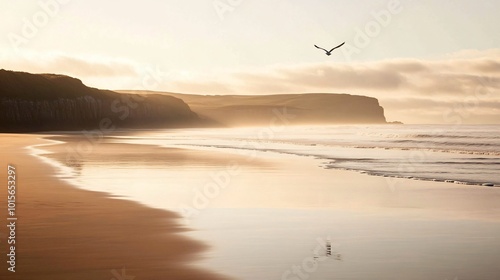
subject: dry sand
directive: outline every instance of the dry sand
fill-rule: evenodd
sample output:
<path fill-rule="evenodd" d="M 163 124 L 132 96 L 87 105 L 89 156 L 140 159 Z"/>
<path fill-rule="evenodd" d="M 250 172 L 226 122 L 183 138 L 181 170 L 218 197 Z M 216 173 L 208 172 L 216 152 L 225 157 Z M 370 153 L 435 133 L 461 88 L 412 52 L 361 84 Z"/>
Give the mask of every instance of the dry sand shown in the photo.
<path fill-rule="evenodd" d="M 0 202 L 2 224 L 6 224 L 7 164 L 14 164 L 17 169 L 17 194 L 16 273 L 8 272 L 6 245 L 7 237 L 5 227 L 0 231 L 2 268 L 0 274 L 0 279 L 66 279 L 76 280 L 81 279 L 131 280 L 156 279 L 224 279 L 224 277 L 188 265 L 207 247 L 180 234 L 187 229 L 179 226 L 177 214 L 170 212 L 148 208 L 131 201 L 111 199 L 106 194 L 78 189 L 54 177 L 56 170 L 27 153 L 26 146 L 46 142 L 37 135 L 26 135 L 4 134 L 0 137 L 1 165 L 3 170 L 0 174 L 0 185 L 4 187 Z"/>

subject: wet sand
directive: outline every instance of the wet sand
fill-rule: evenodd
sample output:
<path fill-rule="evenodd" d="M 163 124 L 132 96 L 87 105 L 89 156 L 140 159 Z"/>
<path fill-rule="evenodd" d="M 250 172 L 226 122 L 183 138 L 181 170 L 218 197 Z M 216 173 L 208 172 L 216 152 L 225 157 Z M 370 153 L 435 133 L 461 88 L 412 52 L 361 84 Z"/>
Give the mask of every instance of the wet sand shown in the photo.
<path fill-rule="evenodd" d="M 55 185 L 38 189 L 34 184 L 30 206 L 41 204 L 52 214 L 31 222 L 47 232 L 40 239 L 31 227 L 33 242 L 20 256 L 30 256 L 31 263 L 40 263 L 39 271 L 20 279 L 32 279 L 43 272 L 47 279 L 125 279 L 112 274 L 126 267 L 126 275 L 141 279 L 215 279 L 213 274 L 207 274 L 188 265 L 192 264 L 241 279 L 280 279 L 283 273 L 310 256 L 318 238 L 332 237 L 344 258 L 342 262 L 331 260 L 323 263 L 308 279 L 396 279 L 402 275 L 407 279 L 452 279 L 456 276 L 468 279 L 496 279 L 499 272 L 495 262 L 498 257 L 499 189 L 424 181 L 369 176 L 354 172 L 321 168 L 321 160 L 291 155 L 257 151 L 254 157 L 245 156 L 236 151 L 187 145 L 189 132 L 178 131 L 179 139 L 166 146 L 147 137 L 129 141 L 133 134 L 117 137 L 107 137 L 95 145 L 88 147 L 81 146 L 81 156 L 68 153 L 87 141 L 85 137 L 69 134 L 45 138 L 66 143 L 38 148 L 52 154 L 43 154 L 42 158 L 55 160 L 59 176 L 65 165 L 71 167 L 67 178 L 78 187 L 101 192 L 81 191 L 57 180 L 47 179 L 38 186 Z M 194 190 L 205 185 L 211 173 L 221 171 L 234 161 L 240 168 L 240 174 L 232 177 L 228 186 L 194 217 L 176 220 L 180 202 L 191 206 Z M 23 176 L 42 179 L 56 171 L 44 163 L 29 157 L 30 166 L 19 168 L 21 188 Z M 2 157 L 18 162 L 27 157 L 25 150 L 15 151 L 3 140 L 2 151 L 6 150 L 14 154 Z M 153 210 L 125 200 L 111 199 L 100 191 L 105 191 L 167 211 Z M 36 135 L 29 139 L 10 136 L 19 147 L 35 143 Z M 185 231 L 178 225 L 186 221 L 196 231 Z M 31 215 L 44 214 L 38 208 L 30 208 Z M 208 249 L 193 240 L 202 240 L 213 247 Z M 61 275 L 51 276 L 49 271 L 63 271 Z M 23 192 L 19 202 L 28 200 Z M 22 219 L 36 218 L 27 215 Z"/>
<path fill-rule="evenodd" d="M 0 175 L 0 185 L 7 186 L 7 164 L 15 165 L 17 173 L 17 182 L 16 273 L 7 271 L 6 241 L 7 237 L 5 228 L 0 232 L 2 263 L 0 279 L 70 279 L 74 280 L 85 279 L 226 279 L 214 273 L 202 270 L 191 265 L 208 246 L 183 236 L 182 232 L 189 230 L 180 225 L 178 221 L 179 216 L 175 213 L 146 207 L 132 201 L 111 199 L 108 194 L 78 189 L 54 177 L 56 170 L 28 153 L 26 146 L 45 142 L 40 135 L 1 134 L 0 139 L 0 156 L 4 175 Z M 6 187 L 1 198 L 1 218 L 2 224 L 6 223 L 7 193 Z"/>
<path fill-rule="evenodd" d="M 204 254 L 208 257 L 198 263 L 204 267 L 244 280 L 261 279 L 295 279 L 291 276 L 282 278 L 290 268 L 312 257 L 318 239 L 330 237 L 334 240 L 334 249 L 342 254 L 343 261 L 330 260 L 321 263 L 316 270 L 310 268 L 309 279 L 398 279 L 402 277 L 413 280 L 432 279 L 498 279 L 499 270 L 495 262 L 500 252 L 498 239 L 500 210 L 498 206 L 499 189 L 437 182 L 370 176 L 351 171 L 325 169 L 324 160 L 268 151 L 256 152 L 222 148 L 232 143 L 220 141 L 217 129 L 200 136 L 191 130 L 180 130 L 121 137 L 107 137 L 77 163 L 82 165 L 75 175 L 76 184 L 91 190 L 102 190 L 105 185 L 107 191 L 150 206 L 182 213 L 186 222 L 198 231 L 185 233 L 196 240 L 202 240 L 214 246 Z M 199 195 L 214 180 L 212 175 L 218 174 L 233 161 L 240 166 L 240 173 L 221 181 L 219 193 L 206 193 L 208 204 L 203 204 Z M 64 137 L 59 139 L 68 143 L 39 148 L 55 154 L 43 155 L 65 164 L 66 147 L 78 147 L 79 137 Z M 195 214 L 182 210 L 183 205 L 195 207 Z M 137 180 L 136 171 L 141 175 Z"/>

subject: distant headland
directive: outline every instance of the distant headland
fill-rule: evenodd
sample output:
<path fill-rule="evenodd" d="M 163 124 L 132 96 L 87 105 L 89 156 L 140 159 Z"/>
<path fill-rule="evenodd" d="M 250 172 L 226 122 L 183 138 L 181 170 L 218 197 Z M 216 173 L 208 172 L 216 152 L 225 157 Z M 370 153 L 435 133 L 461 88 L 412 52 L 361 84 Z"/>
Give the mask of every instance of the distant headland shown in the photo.
<path fill-rule="evenodd" d="M 387 124 L 383 109 L 376 98 L 356 95 L 321 93 L 268 95 L 200 95 L 144 91 L 114 91 L 92 88 L 83 84 L 81 80 L 64 75 L 48 74 L 38 74 L 10 71 L 1 69 L 0 74 L 0 132 L 24 132 L 66 130 L 130 128 L 151 128 L 213 126 L 268 125 L 275 117 L 286 117 L 289 125 L 308 124 Z"/>

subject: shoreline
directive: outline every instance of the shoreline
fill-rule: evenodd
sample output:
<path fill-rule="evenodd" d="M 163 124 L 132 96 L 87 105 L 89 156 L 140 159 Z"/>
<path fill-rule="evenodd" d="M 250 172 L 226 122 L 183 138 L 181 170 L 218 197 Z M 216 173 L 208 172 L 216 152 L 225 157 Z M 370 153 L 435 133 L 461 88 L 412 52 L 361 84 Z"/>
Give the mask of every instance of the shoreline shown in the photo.
<path fill-rule="evenodd" d="M 327 209 L 342 209 L 347 206 L 349 210 L 356 210 L 366 211 L 365 207 L 358 208 L 361 204 L 351 209 L 352 201 L 362 200 L 369 205 L 387 213 L 393 212 L 392 207 L 415 208 L 424 211 L 438 211 L 450 214 L 449 218 L 453 217 L 460 218 L 469 217 L 474 219 L 497 220 L 499 213 L 496 208 L 490 208 L 495 205 L 495 197 L 498 197 L 498 187 L 471 185 L 434 180 L 427 180 L 415 177 L 409 178 L 398 176 L 385 176 L 375 173 L 352 169 L 331 167 L 325 162 L 325 158 L 306 156 L 294 153 L 258 151 L 255 157 L 241 156 L 235 148 L 215 148 L 207 146 L 189 147 L 181 145 L 177 147 L 152 143 L 109 142 L 105 139 L 93 147 L 92 151 L 82 157 L 81 161 L 73 162 L 61 157 L 82 140 L 81 136 L 60 134 L 56 135 L 47 135 L 46 140 L 60 143 L 51 144 L 44 155 L 37 155 L 42 159 L 55 162 L 50 164 L 61 168 L 78 169 L 95 160 L 102 164 L 112 164 L 121 159 L 125 150 L 125 162 L 131 161 L 137 163 L 138 157 L 147 158 L 146 167 L 166 166 L 185 169 L 193 164 L 210 166 L 225 167 L 229 164 L 237 164 L 241 168 L 260 170 L 268 168 L 296 168 L 293 158 L 311 162 L 296 169 L 304 171 L 306 167 L 313 177 L 333 177 L 339 182 L 335 182 L 336 194 L 345 200 L 334 199 L 337 205 L 328 205 Z M 284 201 L 273 200 L 275 204 L 261 203 L 260 199 L 251 194 L 252 190 L 246 189 L 251 200 L 234 203 L 233 199 L 241 199 L 241 195 L 231 190 L 229 195 L 225 195 L 219 198 L 216 207 L 262 207 L 300 209 L 317 208 L 313 193 L 298 197 L 292 192 L 300 192 L 302 186 L 290 193 L 283 193 Z M 179 213 L 179 217 L 184 218 L 179 207 L 168 207 L 143 201 L 144 197 L 138 197 L 134 194 L 123 194 L 118 190 L 102 190 L 101 186 L 92 188 L 75 180 L 82 174 L 66 173 L 67 177 L 61 179 L 75 188 L 103 193 L 114 199 L 118 198 L 134 202 L 144 206 Z M 318 188 L 324 194 L 333 190 Z M 353 193 L 365 194 L 354 198 Z M 165 161 L 165 156 L 169 157 L 168 162 Z M 199 182 L 200 186 L 207 182 Z M 487 211 L 488 208 L 495 211 Z M 409 207 L 404 205 L 414 205 Z"/>
<path fill-rule="evenodd" d="M 25 147 L 42 144 L 44 135 L 2 134 L 0 140 L 1 154 L 3 165 L 12 164 L 17 168 L 17 202 L 16 273 L 8 271 L 6 262 L 0 275 L 9 279 L 112 279 L 118 277 L 133 277 L 140 279 L 227 279 L 222 276 L 195 267 L 191 261 L 201 258 L 200 253 L 207 249 L 207 245 L 182 235 L 188 229 L 180 225 L 178 213 L 150 208 L 130 200 L 114 199 L 107 193 L 83 190 L 76 187 L 57 178 L 55 168 L 28 153 Z M 7 186 L 7 169 L 5 175 L 0 177 L 0 184 Z M 6 222 L 6 211 L 2 211 L 0 218 Z M 6 210 L 7 202 L 2 198 L 2 209 Z M 6 259 L 6 247 L 2 246 L 2 256 Z M 2 239 L 6 239 L 7 235 L 2 234 Z"/>
<path fill-rule="evenodd" d="M 216 275 L 205 276 L 202 271 L 188 268 L 200 267 L 242 279 L 279 279 L 284 271 L 311 253 L 306 243 L 330 236 L 342 245 L 341 253 L 347 256 L 342 266 L 336 262 L 324 263 L 316 276 L 327 275 L 329 271 L 346 277 L 361 269 L 382 275 L 386 272 L 410 269 L 403 262 L 391 267 L 390 257 L 380 256 L 376 260 L 384 263 L 384 269 L 379 271 L 370 267 L 371 261 L 364 257 L 368 250 L 399 252 L 393 258 L 402 259 L 415 257 L 436 249 L 427 243 L 429 234 L 438 240 L 448 240 L 451 236 L 457 240 L 442 252 L 434 252 L 445 257 L 453 256 L 458 248 L 467 255 L 467 259 L 475 264 L 467 268 L 470 274 L 498 273 L 496 269 L 487 264 L 487 272 L 474 271 L 480 261 L 468 253 L 476 249 L 467 242 L 469 238 L 484 240 L 478 244 L 495 251 L 499 245 L 489 241 L 489 232 L 498 232 L 498 190 L 494 188 L 473 188 L 452 184 L 445 187 L 442 183 L 393 178 L 402 185 L 391 190 L 386 178 L 361 174 L 354 171 L 324 169 L 320 159 L 268 152 L 256 152 L 255 158 L 241 155 L 236 151 L 214 148 L 191 148 L 187 145 L 160 145 L 154 141 L 119 140 L 108 138 L 93 146 L 91 151 L 75 161 L 67 161 L 68 148 L 77 148 L 84 136 L 46 134 L 28 136 L 22 141 L 31 142 L 32 153 L 39 153 L 39 160 L 49 163 L 58 174 L 56 178 L 77 190 L 100 195 L 111 201 L 119 201 L 150 210 L 169 213 L 177 219 L 176 228 L 150 230 L 191 240 L 199 240 L 214 247 L 202 259 L 203 244 L 195 242 L 199 246 L 181 260 L 175 260 L 176 254 L 166 261 L 178 268 L 182 266 L 190 276 L 167 274 L 164 279 L 215 279 Z M 211 176 L 233 161 L 241 167 L 239 175 L 231 177 L 223 192 L 211 198 L 209 207 L 199 209 L 199 214 L 186 220 L 183 212 L 178 210 L 181 203 L 189 204 L 198 190 L 203 190 Z M 93 270 L 83 269 L 86 274 L 75 279 L 121 279 L 112 273 L 122 273 L 122 267 L 108 269 L 108 277 L 95 278 Z M 419 240 L 413 250 L 399 250 L 397 246 L 388 245 L 383 241 Z M 124 266 L 127 276 L 133 276 L 137 279 L 163 279 L 155 276 L 139 274 Z M 424 264 L 433 268 L 429 275 L 440 275 L 444 273 L 430 261 Z M 189 231 L 178 225 L 189 225 L 199 230 Z M 81 209 L 79 203 L 60 207 Z M 53 141 L 47 146 L 36 146 L 46 140 Z M 57 217 L 46 224 L 58 226 Z M 455 233 L 448 230 L 449 225 L 460 230 Z M 447 265 L 457 265 L 458 261 L 450 259 Z M 67 279 L 66 275 L 56 278 L 51 275 L 48 279 Z M 117 228 L 114 219 L 107 227 Z M 148 241 L 157 237 L 140 236 Z M 157 262 L 155 269 L 166 264 Z M 115 215 L 130 216 L 128 212 Z M 449 238 L 443 239 L 442 234 L 448 234 Z M 146 252 L 141 251 L 144 257 L 149 258 Z M 145 247 L 156 245 L 148 242 Z M 46 139 L 34 141 L 34 137 Z M 51 269 L 62 270 L 63 266 Z M 111 237 L 111 241 L 122 242 Z"/>

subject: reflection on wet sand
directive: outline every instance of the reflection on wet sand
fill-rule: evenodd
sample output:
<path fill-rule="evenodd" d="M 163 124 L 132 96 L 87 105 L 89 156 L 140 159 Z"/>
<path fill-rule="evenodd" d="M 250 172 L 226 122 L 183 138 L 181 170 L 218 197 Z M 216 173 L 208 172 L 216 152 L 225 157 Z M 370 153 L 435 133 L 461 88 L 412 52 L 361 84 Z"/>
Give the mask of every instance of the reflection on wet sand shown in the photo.
<path fill-rule="evenodd" d="M 461 267 L 460 275 L 481 276 L 485 279 L 493 279 L 499 272 L 493 260 L 500 256 L 500 242 L 496 233 L 500 232 L 498 201 L 499 189 L 485 188 L 473 188 L 452 184 L 399 179 L 399 188 L 391 189 L 384 177 L 374 177 L 352 172 L 320 168 L 322 160 L 279 153 L 257 151 L 252 160 L 235 150 L 185 145 L 188 135 L 183 134 L 183 140 L 176 145 L 143 145 L 154 141 L 148 137 L 127 139 L 110 138 L 79 161 L 78 175 L 73 182 L 88 189 L 104 191 L 157 208 L 177 211 L 183 215 L 183 221 L 196 230 L 184 234 L 209 243 L 212 247 L 199 264 L 240 279 L 280 279 L 294 264 L 301 264 L 306 259 L 314 259 L 315 239 L 325 236 L 335 241 L 330 261 L 318 263 L 318 269 L 308 275 L 309 279 L 322 279 L 326 277 L 342 279 L 358 279 L 370 277 L 374 279 L 397 279 L 395 275 L 408 275 L 407 279 L 442 279 L 458 274 L 454 268 Z M 66 147 L 56 145 L 43 148 L 56 152 L 47 156 L 61 160 Z M 230 166 L 238 168 L 238 172 L 232 175 L 226 172 Z M 78 140 L 67 140 L 71 146 Z M 212 185 L 219 189 L 205 189 Z"/>

